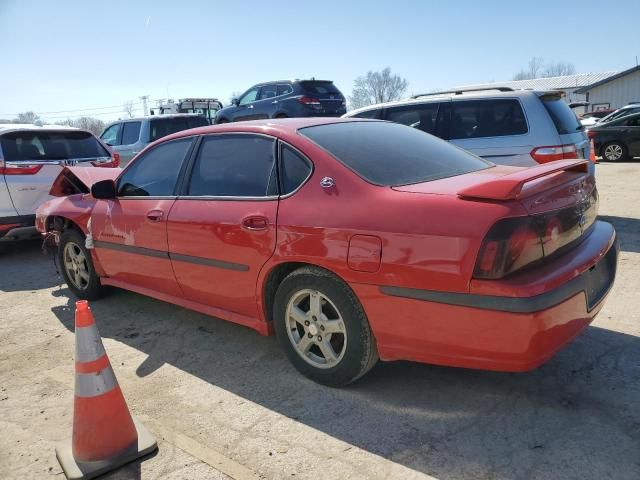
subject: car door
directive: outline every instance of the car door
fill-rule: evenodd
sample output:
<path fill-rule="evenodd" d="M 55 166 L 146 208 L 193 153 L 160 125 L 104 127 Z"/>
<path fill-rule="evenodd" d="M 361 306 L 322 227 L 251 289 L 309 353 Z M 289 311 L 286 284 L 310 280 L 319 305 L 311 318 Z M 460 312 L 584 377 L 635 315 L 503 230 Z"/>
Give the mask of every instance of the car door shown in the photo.
<path fill-rule="evenodd" d="M 278 105 L 277 94 L 277 85 L 265 85 L 260 88 L 257 99 L 254 105 L 254 114 L 256 119 L 272 118 L 274 115 Z"/>
<path fill-rule="evenodd" d="M 140 150 L 140 136 L 142 121 L 129 121 L 121 124 L 121 133 L 119 143 L 112 147 L 115 152 L 119 153 L 121 161 L 121 165 L 126 165 Z"/>
<path fill-rule="evenodd" d="M 626 125 L 624 129 L 623 138 L 628 148 L 628 152 L 629 156 L 634 157 L 640 157 L 640 115 L 635 115 L 627 120 Z"/>
<path fill-rule="evenodd" d="M 168 217 L 168 244 L 175 274 L 185 299 L 253 319 L 257 317 L 256 287 L 259 271 L 274 252 L 276 241 L 276 224 L 278 203 L 275 161 L 275 138 L 254 134 L 217 134 L 202 137 L 182 194 L 178 198 Z"/>
<path fill-rule="evenodd" d="M 176 185 L 184 162 L 194 143 L 194 137 L 187 137 L 159 144 L 131 163 L 119 177 L 117 183 L 117 198 L 113 200 L 98 200 L 92 212 L 90 228 L 93 237 L 95 252 L 109 280 L 119 285 L 149 294 L 157 293 L 163 295 L 180 296 L 181 292 L 174 275 L 168 253 L 167 230 L 167 220 L 176 197 Z"/>
<path fill-rule="evenodd" d="M 233 121 L 251 120 L 256 118 L 255 108 L 255 104 L 257 100 L 260 88 L 258 86 L 252 88 L 242 95 L 238 101 L 237 109 L 234 115 Z"/>

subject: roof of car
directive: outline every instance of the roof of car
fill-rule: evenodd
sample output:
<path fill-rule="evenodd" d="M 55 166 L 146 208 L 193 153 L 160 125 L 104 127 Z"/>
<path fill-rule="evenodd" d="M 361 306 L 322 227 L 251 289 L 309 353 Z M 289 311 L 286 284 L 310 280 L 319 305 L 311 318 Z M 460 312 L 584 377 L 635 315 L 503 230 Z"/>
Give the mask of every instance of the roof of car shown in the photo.
<path fill-rule="evenodd" d="M 137 117 L 116 120 L 111 122 L 106 125 L 107 127 L 114 124 L 119 123 L 135 121 L 140 121 L 147 120 L 171 118 L 190 117 L 205 117 L 201 114 L 197 113 L 176 113 L 172 114 L 167 114 L 149 115 Z"/>
<path fill-rule="evenodd" d="M 33 124 L 0 124 L 0 134 L 5 134 L 10 132 L 19 131 L 27 131 L 31 130 L 36 131 L 58 131 L 62 130 L 69 131 L 69 130 L 76 131 L 87 131 L 82 129 L 77 128 L 63 125 L 43 125 L 41 126 Z"/>

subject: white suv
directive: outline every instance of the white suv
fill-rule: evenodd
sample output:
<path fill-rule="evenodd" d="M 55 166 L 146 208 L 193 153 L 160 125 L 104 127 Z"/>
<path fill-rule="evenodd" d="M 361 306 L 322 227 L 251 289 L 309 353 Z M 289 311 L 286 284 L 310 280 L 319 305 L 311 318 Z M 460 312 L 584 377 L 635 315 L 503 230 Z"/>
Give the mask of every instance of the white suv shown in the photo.
<path fill-rule="evenodd" d="M 39 205 L 50 198 L 49 192 L 53 181 L 65 166 L 110 167 L 118 167 L 120 157 L 111 153 L 108 148 L 90 132 L 69 127 L 16 124 L 0 124 L 0 244 L 9 241 L 33 238 L 38 236 L 34 226 L 35 211 Z"/>

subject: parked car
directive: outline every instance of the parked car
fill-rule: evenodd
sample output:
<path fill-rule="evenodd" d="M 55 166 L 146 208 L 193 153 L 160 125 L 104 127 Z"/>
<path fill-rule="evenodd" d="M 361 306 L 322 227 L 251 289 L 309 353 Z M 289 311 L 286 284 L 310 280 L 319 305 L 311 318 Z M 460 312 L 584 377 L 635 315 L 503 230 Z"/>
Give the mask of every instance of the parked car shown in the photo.
<path fill-rule="evenodd" d="M 51 198 L 49 191 L 54 180 L 66 165 L 85 166 L 118 167 L 118 155 L 112 155 L 104 145 L 89 131 L 59 126 L 39 126 L 27 124 L 2 124 L 0 128 L 0 243 L 5 242 L 40 237 L 34 226 L 36 208 L 45 201 Z"/>
<path fill-rule="evenodd" d="M 603 124 L 615 120 L 624 116 L 640 113 L 640 103 L 631 103 L 627 105 L 616 110 L 612 113 L 603 117 L 596 122 L 596 124 Z"/>
<path fill-rule="evenodd" d="M 620 161 L 635 157 L 640 157 L 640 114 L 636 114 L 621 117 L 615 120 L 602 124 L 596 125 L 588 130 L 589 137 L 593 139 L 596 150 L 603 159 L 610 161 Z"/>
<path fill-rule="evenodd" d="M 521 166 L 530 166 L 561 159 L 589 158 L 589 142 L 575 114 L 562 99 L 559 92 L 520 90 L 515 91 L 507 86 L 494 89 L 475 89 L 441 92 L 414 96 L 410 99 L 365 107 L 347 113 L 344 117 L 382 119 L 404 124 L 437 136 L 497 164 Z"/>
<path fill-rule="evenodd" d="M 38 209 L 37 224 L 40 233 L 58 231 L 60 264 L 69 289 L 80 298 L 96 299 L 108 285 L 124 288 L 253 328 L 265 335 L 274 331 L 288 358 L 300 372 L 321 383 L 343 386 L 367 372 L 377 361 L 402 359 L 453 366 L 508 371 L 525 371 L 539 366 L 586 327 L 598 313 L 615 278 L 618 247 L 613 226 L 597 219 L 598 194 L 586 160 L 563 160 L 531 168 L 496 166 L 437 138 L 399 124 L 369 120 L 312 118 L 234 123 L 181 132 L 162 139 L 137 156 L 125 170 L 97 183 L 87 170 L 71 167 L 62 172 L 57 183 L 79 185 L 78 193 L 51 200 Z"/>
<path fill-rule="evenodd" d="M 601 119 L 610 114 L 616 110 L 610 109 L 605 109 L 603 110 L 599 110 L 585 113 L 580 116 L 579 120 L 582 125 L 586 127 L 589 127 L 596 124 Z"/>
<path fill-rule="evenodd" d="M 255 85 L 237 98 L 232 100 L 232 105 L 221 109 L 216 113 L 215 124 L 230 122 L 270 118 L 342 116 L 346 112 L 346 102 L 345 98 L 332 81 L 309 79 L 311 80 L 276 81 Z"/>
<path fill-rule="evenodd" d="M 163 137 L 179 131 L 208 125 L 209 123 L 205 117 L 199 114 L 162 114 L 135 118 L 113 122 L 106 126 L 99 138 L 120 155 L 122 166 L 126 165 L 129 161 L 147 145 Z"/>

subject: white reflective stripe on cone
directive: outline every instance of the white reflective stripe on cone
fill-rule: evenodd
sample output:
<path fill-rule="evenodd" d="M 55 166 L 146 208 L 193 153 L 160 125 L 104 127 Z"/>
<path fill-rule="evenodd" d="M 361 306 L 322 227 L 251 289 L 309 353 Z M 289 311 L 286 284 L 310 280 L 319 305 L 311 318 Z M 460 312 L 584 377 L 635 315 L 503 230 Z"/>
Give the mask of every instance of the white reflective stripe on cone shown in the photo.
<path fill-rule="evenodd" d="M 91 397 L 95 397 L 107 393 L 113 389 L 118 385 L 115 375 L 110 365 L 97 373 L 76 373 L 75 390 L 75 396 L 84 398 Z"/>
<path fill-rule="evenodd" d="M 102 341 L 96 326 L 95 324 L 87 327 L 76 327 L 75 332 L 75 339 L 76 343 L 75 348 L 75 361 L 80 362 L 91 362 L 96 360 L 103 356 L 105 352 Z"/>

